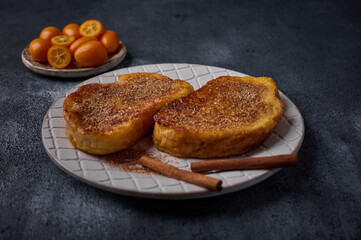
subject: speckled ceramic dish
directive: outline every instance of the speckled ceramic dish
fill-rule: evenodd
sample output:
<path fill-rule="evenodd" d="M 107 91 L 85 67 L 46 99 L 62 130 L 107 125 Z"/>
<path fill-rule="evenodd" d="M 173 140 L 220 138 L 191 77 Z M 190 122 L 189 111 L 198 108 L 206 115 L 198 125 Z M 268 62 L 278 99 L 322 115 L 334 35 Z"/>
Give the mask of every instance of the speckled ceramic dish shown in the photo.
<path fill-rule="evenodd" d="M 130 149 L 118 154 L 116 162 L 107 156 L 97 156 L 88 154 L 74 148 L 68 140 L 65 134 L 65 121 L 62 114 L 62 108 L 65 97 L 84 84 L 93 83 L 108 83 L 116 81 L 119 75 L 137 72 L 153 72 L 163 74 L 173 79 L 181 79 L 188 82 L 198 89 L 208 81 L 222 75 L 245 76 L 244 74 L 222 68 L 191 64 L 153 64 L 120 69 L 97 76 L 83 82 L 73 88 L 54 102 L 45 116 L 42 127 L 42 140 L 46 151 L 54 163 L 65 172 L 82 181 L 96 187 L 121 194 L 148 198 L 179 199 L 197 198 L 214 196 L 240 190 L 264 180 L 281 169 L 236 171 L 228 171 L 208 174 L 216 178 L 222 179 L 224 189 L 220 192 L 213 192 L 198 186 L 156 174 L 133 170 L 141 166 L 135 161 L 144 153 L 182 169 L 190 169 L 190 163 L 198 159 L 178 159 L 157 150 L 152 143 L 151 136 L 145 137 Z M 280 95 L 285 104 L 285 112 L 278 126 L 267 140 L 261 145 L 243 156 L 267 156 L 293 153 L 297 152 L 302 143 L 304 134 L 304 125 L 302 116 L 293 102 L 280 91 Z M 116 163 L 123 160 L 136 162 L 131 169 L 125 165 Z"/>
<path fill-rule="evenodd" d="M 22 57 L 22 61 L 27 68 L 35 72 L 43 75 L 56 77 L 67 78 L 87 77 L 96 75 L 111 69 L 120 63 L 125 57 L 127 53 L 126 46 L 120 40 L 120 46 L 116 52 L 108 56 L 108 57 L 102 65 L 98 67 L 82 67 L 73 60 L 66 68 L 62 69 L 57 69 L 53 68 L 50 64 L 46 63 L 40 63 L 34 60 L 31 56 L 29 52 L 29 47 L 27 46 L 23 51 L 21 57 Z"/>

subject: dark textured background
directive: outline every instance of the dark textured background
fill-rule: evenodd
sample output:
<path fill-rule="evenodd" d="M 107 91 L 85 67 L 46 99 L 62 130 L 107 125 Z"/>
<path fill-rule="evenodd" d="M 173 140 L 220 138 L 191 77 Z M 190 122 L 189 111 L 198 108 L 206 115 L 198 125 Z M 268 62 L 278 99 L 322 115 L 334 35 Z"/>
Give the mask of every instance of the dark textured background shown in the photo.
<path fill-rule="evenodd" d="M 361 8 L 360 1 L 184 1 L 79 1 L 45 1 L 24 1 L 0 2 L 0 82 L 1 102 L 0 117 L 1 123 L 0 146 L 0 239 L 7 239 L 86 239 L 114 238 L 123 239 L 303 239 L 361 239 L 361 106 L 360 80 L 361 76 Z M 293 100 L 303 115 L 306 128 L 304 142 L 299 152 L 300 167 L 285 169 L 263 182 L 245 190 L 213 198 L 182 201 L 149 200 L 122 196 L 97 189 L 83 183 L 66 174 L 53 164 L 43 148 L 40 133 L 42 120 L 50 105 L 63 93 L 85 79 L 63 79 L 40 76 L 28 70 L 21 62 L 21 51 L 45 26 L 53 25 L 61 28 L 71 22 L 81 23 L 90 18 L 100 19 L 108 28 L 117 32 L 130 51 L 124 62 L 115 68 L 157 63 L 194 63 L 223 67 L 255 76 L 269 76 L 274 78 L 280 90 Z"/>

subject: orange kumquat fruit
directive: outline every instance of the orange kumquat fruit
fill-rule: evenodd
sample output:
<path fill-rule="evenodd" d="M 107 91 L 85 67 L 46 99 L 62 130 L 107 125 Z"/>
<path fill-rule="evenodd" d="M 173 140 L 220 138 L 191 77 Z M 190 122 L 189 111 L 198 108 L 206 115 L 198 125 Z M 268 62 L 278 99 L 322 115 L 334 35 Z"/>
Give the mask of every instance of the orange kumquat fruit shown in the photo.
<path fill-rule="evenodd" d="M 75 38 L 75 40 L 81 37 L 79 30 L 80 25 L 73 23 L 66 25 L 63 29 L 63 34 L 70 36 L 74 36 Z"/>
<path fill-rule="evenodd" d="M 75 52 L 77 48 L 81 46 L 83 44 L 90 41 L 98 41 L 98 39 L 94 37 L 82 37 L 80 38 L 75 41 L 70 45 L 69 49 L 72 55 L 74 55 Z"/>
<path fill-rule="evenodd" d="M 55 68 L 60 69 L 64 68 L 69 65 L 69 64 L 71 60 L 71 54 L 68 48 L 64 46 L 56 45 L 54 45 L 48 50 L 47 57 L 49 64 Z"/>
<path fill-rule="evenodd" d="M 86 21 L 80 25 L 79 31 L 82 36 L 93 37 L 100 37 L 105 31 L 105 26 L 100 21 L 96 20 L 88 20 Z"/>
<path fill-rule="evenodd" d="M 36 38 L 30 43 L 29 48 L 30 55 L 31 55 L 33 59 L 39 62 L 46 62 L 47 60 L 47 53 L 51 45 L 47 40 L 39 38 Z"/>
<path fill-rule="evenodd" d="M 82 66 L 87 67 L 94 67 L 103 64 L 107 57 L 107 51 L 99 41 L 90 41 L 83 44 L 79 47 L 77 49 L 74 54 L 74 57 L 77 63 L 78 63 Z"/>
<path fill-rule="evenodd" d="M 117 34 L 114 31 L 108 30 L 101 36 L 100 41 L 103 45 L 107 51 L 108 53 L 112 53 L 116 51 L 118 49 L 119 45 L 119 38 Z"/>
<path fill-rule="evenodd" d="M 71 45 L 75 40 L 75 37 L 73 36 L 63 35 L 60 35 L 56 36 L 51 39 L 51 43 L 54 45 L 66 46 L 67 47 Z"/>
<path fill-rule="evenodd" d="M 45 28 L 41 31 L 40 36 L 41 37 L 39 38 L 44 39 L 50 42 L 52 37 L 62 34 L 60 30 L 58 28 L 51 26 Z"/>

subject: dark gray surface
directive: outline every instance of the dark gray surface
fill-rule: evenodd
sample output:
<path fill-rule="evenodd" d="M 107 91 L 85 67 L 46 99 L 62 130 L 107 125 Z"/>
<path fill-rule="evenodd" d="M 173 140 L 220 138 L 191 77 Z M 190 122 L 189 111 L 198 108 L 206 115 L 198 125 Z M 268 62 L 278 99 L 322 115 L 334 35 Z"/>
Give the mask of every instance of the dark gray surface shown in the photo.
<path fill-rule="evenodd" d="M 66 238 L 170 239 L 355 239 L 361 237 L 361 164 L 360 160 L 361 128 L 360 86 L 361 70 L 361 1 L 314 1 L 310 2 L 268 1 L 147 1 L 141 2 L 77 1 L 38 1 L 34 3 L 23 1 L 1 2 L 0 17 L 0 90 L 1 94 L 0 175 L 0 239 L 62 239 Z M 223 67 L 255 76 L 272 76 L 281 91 L 294 101 L 304 117 L 306 129 L 304 142 L 299 152 L 300 165 L 296 168 L 285 169 L 263 182 L 245 190 L 215 198 L 183 201 L 159 201 L 121 196 L 91 187 L 67 175 L 52 163 L 42 146 L 40 133 L 42 120 L 48 108 L 61 94 L 85 79 L 64 79 L 44 77 L 31 72 L 23 66 L 20 56 L 22 49 L 48 25 L 61 27 L 71 22 L 79 23 L 91 18 L 100 19 L 108 28 L 117 32 L 128 47 L 129 53 L 125 61 L 115 68 L 166 62 L 203 64 Z"/>

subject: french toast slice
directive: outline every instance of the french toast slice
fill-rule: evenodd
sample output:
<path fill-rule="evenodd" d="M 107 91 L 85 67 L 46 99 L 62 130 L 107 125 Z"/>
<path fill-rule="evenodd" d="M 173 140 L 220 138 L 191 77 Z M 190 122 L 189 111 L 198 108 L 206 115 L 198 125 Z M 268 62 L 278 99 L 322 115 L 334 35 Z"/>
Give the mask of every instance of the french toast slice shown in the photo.
<path fill-rule="evenodd" d="M 153 141 L 156 147 L 161 151 L 166 152 L 176 157 L 190 157 L 199 158 L 222 157 L 242 154 L 252 149 L 260 144 L 269 136 L 280 120 L 284 110 L 284 104 L 281 100 L 275 83 L 271 78 L 261 77 L 257 78 L 253 77 L 240 77 L 222 76 L 210 81 L 202 87 L 194 92 L 184 97 L 178 99 L 168 104 L 164 107 L 154 116 L 155 124 L 153 132 Z"/>
<path fill-rule="evenodd" d="M 176 99 L 186 95 L 193 91 L 193 87 L 189 83 L 179 80 L 173 80 L 161 74 L 149 73 L 133 73 L 120 76 L 117 82 L 107 84 L 93 83 L 82 86 L 68 96 L 65 100 L 63 106 L 63 113 L 66 124 L 66 134 L 71 143 L 77 148 L 86 152 L 99 155 L 113 153 L 127 148 L 133 145 L 149 131 L 154 125 L 153 115 L 166 104 Z"/>

